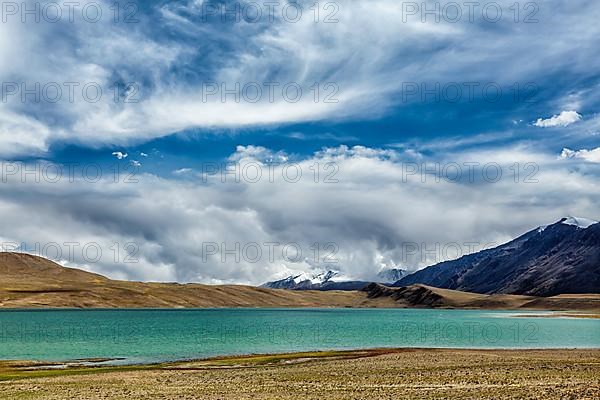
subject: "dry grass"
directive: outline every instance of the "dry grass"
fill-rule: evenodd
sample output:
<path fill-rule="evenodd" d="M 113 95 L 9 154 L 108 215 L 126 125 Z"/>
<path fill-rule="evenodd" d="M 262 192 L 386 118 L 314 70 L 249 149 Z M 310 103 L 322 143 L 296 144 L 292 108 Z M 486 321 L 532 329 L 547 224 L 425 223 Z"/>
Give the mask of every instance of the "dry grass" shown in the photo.
<path fill-rule="evenodd" d="M 0 399 L 230 399 L 490 399 L 600 399 L 600 350 L 485 351 L 481 350 L 434 350 L 406 349 L 352 352 L 306 353 L 291 355 L 234 357 L 180 364 L 164 365 L 157 369 L 141 370 L 118 370 L 72 375 L 66 372 L 59 376 L 0 382 Z"/>

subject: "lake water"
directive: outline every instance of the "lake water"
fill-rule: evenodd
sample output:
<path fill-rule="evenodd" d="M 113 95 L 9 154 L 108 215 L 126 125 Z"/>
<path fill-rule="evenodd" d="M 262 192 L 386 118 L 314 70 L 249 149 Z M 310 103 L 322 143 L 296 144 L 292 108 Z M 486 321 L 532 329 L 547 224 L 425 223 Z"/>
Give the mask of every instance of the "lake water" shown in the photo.
<path fill-rule="evenodd" d="M 90 358 L 122 358 L 121 363 L 143 363 L 201 358 L 222 355 L 384 347 L 521 348 L 600 348 L 600 320 L 595 319 L 516 317 L 515 315 L 540 315 L 544 312 L 459 310 L 370 309 L 188 309 L 184 310 L 0 310 L 0 359 L 16 359 L 62 361 Z"/>

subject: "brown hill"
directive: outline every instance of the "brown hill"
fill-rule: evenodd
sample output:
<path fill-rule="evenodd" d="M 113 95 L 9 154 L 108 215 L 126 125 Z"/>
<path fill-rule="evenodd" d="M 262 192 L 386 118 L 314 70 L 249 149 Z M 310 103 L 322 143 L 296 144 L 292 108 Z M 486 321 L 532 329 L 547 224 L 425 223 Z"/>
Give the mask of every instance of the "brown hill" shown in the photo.
<path fill-rule="evenodd" d="M 369 299 L 392 298 L 398 306 L 420 308 L 460 308 L 483 309 L 523 309 L 552 310 L 600 310 L 600 295 L 596 294 L 578 295 L 561 295 L 545 298 L 532 296 L 499 294 L 489 295 L 437 288 L 419 284 L 396 288 L 373 283 L 363 289 L 367 294 Z"/>
<path fill-rule="evenodd" d="M 567 310 L 600 310 L 600 295 L 574 295 L 540 298 L 529 296 L 499 295 L 484 295 L 419 285 L 397 288 L 392 288 L 377 284 L 371 284 L 361 291 L 298 291 L 230 285 L 214 286 L 197 284 L 147 283 L 112 280 L 102 276 L 77 269 L 63 267 L 46 259 L 26 254 L 14 253 L 0 253 L 0 308 L 198 308 L 221 307 L 405 307 L 515 309 L 523 308 Z"/>
<path fill-rule="evenodd" d="M 0 253 L 0 308 L 35 308 L 50 307 L 99 308 L 194 308 L 223 307 L 394 307 L 393 300 L 384 298 L 373 301 L 363 292 L 354 291 L 348 292 L 340 291 L 324 292 L 314 291 L 298 292 L 232 285 L 214 286 L 197 284 L 147 283 L 112 280 L 102 276 L 71 268 L 66 268 L 46 259 L 26 254 L 14 253 Z"/>

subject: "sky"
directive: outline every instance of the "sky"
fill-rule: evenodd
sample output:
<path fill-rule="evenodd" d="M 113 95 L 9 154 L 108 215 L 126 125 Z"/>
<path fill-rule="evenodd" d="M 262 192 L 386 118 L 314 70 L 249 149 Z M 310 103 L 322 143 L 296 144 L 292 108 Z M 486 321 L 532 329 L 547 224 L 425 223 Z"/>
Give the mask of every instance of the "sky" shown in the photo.
<path fill-rule="evenodd" d="M 600 220 L 600 24 L 600 4 L 594 0 L 526 2 L 504 1 L 459 2 L 342 1 L 97 1 L 3 3 L 0 14 L 0 243 L 5 250 L 28 251 L 113 278 L 150 281 L 257 284 L 295 274 L 334 270 L 351 279 L 372 279 L 385 268 L 413 270 L 497 245 L 532 229 L 570 215 Z"/>

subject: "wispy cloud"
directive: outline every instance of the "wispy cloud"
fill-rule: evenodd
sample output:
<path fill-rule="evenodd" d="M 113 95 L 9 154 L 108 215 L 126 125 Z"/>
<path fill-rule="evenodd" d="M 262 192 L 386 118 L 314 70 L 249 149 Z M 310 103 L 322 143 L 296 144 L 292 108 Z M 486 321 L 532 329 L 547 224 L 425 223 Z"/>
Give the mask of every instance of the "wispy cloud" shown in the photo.
<path fill-rule="evenodd" d="M 402 106 L 403 83 L 492 82 L 507 88 L 517 83 L 535 82 L 538 87 L 551 80 L 547 66 L 552 65 L 554 71 L 591 79 L 600 68 L 600 62 L 594 52 L 600 28 L 593 18 L 600 5 L 590 1 L 580 7 L 569 6 L 553 0 L 539 10 L 537 24 L 515 23 L 512 17 L 493 24 L 478 17 L 474 22 L 465 17 L 456 23 L 439 22 L 432 16 L 423 20 L 419 14 L 406 19 L 406 10 L 394 0 L 376 0 L 367 2 L 340 1 L 335 23 L 316 22 L 308 9 L 314 2 L 300 1 L 306 12 L 301 20 L 292 24 L 278 14 L 273 21 L 222 23 L 219 18 L 211 22 L 202 20 L 202 2 L 149 3 L 140 8 L 137 24 L 114 23 L 110 17 L 93 24 L 82 21 L 70 23 L 64 18 L 58 23 L 22 23 L 14 18 L 0 27 L 0 78 L 5 82 L 34 84 L 79 82 L 78 98 L 71 103 L 65 96 L 55 104 L 22 102 L 18 94 L 9 96 L 0 108 L 0 132 L 23 132 L 0 144 L 0 154 L 43 153 L 56 141 L 95 146 L 138 143 L 190 129 L 234 129 L 317 121 L 339 121 L 375 118 Z M 223 86 L 227 89 L 268 82 L 277 82 L 276 98 L 271 102 L 265 87 L 259 100 L 222 101 Z M 103 89 L 103 96 L 96 102 L 82 100 L 80 90 L 86 83 L 94 83 Z M 561 114 L 535 123 L 541 126 L 566 126 L 575 121 L 575 114 Z M 303 96 L 296 102 L 286 100 L 280 91 L 291 82 L 303 89 Z M 206 82 L 217 83 L 218 93 L 206 97 Z M 583 104 L 591 94 L 578 90 L 576 104 Z M 529 63 L 516 62 L 523 54 L 529 54 Z M 505 0 L 499 2 L 507 11 L 513 2 Z M 5 39 L 21 37 L 18 46 Z M 100 5 L 109 11 L 110 2 L 101 0 Z M 48 62 L 48 49 L 52 49 L 52 62 Z M 320 98 L 315 102 L 315 82 Z M 564 97 L 567 93 L 556 93 L 553 97 Z"/>

